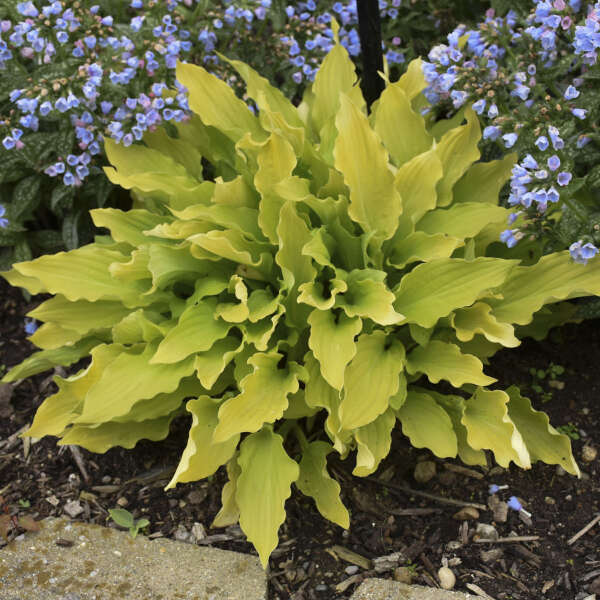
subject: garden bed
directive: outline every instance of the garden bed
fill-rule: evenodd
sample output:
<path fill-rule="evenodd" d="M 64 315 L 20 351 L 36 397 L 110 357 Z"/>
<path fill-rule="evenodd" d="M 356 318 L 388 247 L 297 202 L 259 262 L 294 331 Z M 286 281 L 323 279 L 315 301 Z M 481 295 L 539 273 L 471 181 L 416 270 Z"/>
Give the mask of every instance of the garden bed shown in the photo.
<path fill-rule="evenodd" d="M 392 577 L 410 574 L 414 583 L 437 585 L 435 574 L 446 558 L 457 577 L 456 589 L 477 593 L 479 588 L 495 599 L 581 599 L 600 591 L 600 552 L 598 548 L 598 524 L 569 543 L 600 511 L 599 460 L 582 461 L 582 452 L 590 459 L 600 439 L 600 377 L 600 323 L 596 320 L 555 330 L 545 342 L 527 341 L 515 350 L 501 351 L 485 371 L 499 379 L 499 388 L 515 383 L 533 400 L 535 408 L 547 411 L 554 426 L 567 426 L 573 438 L 574 452 L 584 475 L 578 480 L 553 466 L 537 464 L 529 471 L 500 467 L 464 469 L 459 460 L 439 461 L 427 451 L 412 448 L 398 429 L 391 452 L 375 475 L 364 480 L 351 476 L 352 461 L 330 461 L 330 470 L 342 487 L 342 498 L 351 513 L 351 528 L 348 533 L 321 518 L 312 501 L 296 491 L 286 505 L 288 517 L 280 532 L 280 544 L 270 559 L 270 599 L 348 598 L 365 576 Z M 254 550 L 237 527 L 208 529 L 220 506 L 220 491 L 225 479 L 221 471 L 210 481 L 181 485 L 167 492 L 163 491 L 185 446 L 189 423 L 184 417 L 174 422 L 169 439 L 159 443 L 141 442 L 132 451 L 116 448 L 102 455 L 57 446 L 53 437 L 30 443 L 15 436 L 30 423 L 37 407 L 55 389 L 48 372 L 0 391 L 0 493 L 8 510 L 39 519 L 71 512 L 79 520 L 109 525 L 108 509 L 122 507 L 151 521 L 146 533 L 250 553 Z M 23 328 L 23 315 L 39 302 L 24 302 L 22 295 L 0 279 L 0 367 L 17 364 L 32 351 Z M 468 503 L 487 505 L 489 484 L 509 485 L 495 496 L 501 500 L 517 495 L 531 519 L 510 509 L 505 521 L 495 520 L 492 510 L 480 508 L 473 521 L 453 518 L 462 506 L 442 502 L 449 498 Z M 474 534 L 478 523 L 492 524 L 501 539 L 513 535 L 537 538 L 530 541 L 478 543 Z M 436 475 L 426 483 L 417 483 L 413 477 L 416 463 L 425 460 L 436 463 Z M 531 375 L 530 369 L 546 371 L 551 363 L 564 367 L 564 373 Z M 372 560 L 393 555 L 388 561 Z M 394 569 L 408 566 L 402 574 Z"/>

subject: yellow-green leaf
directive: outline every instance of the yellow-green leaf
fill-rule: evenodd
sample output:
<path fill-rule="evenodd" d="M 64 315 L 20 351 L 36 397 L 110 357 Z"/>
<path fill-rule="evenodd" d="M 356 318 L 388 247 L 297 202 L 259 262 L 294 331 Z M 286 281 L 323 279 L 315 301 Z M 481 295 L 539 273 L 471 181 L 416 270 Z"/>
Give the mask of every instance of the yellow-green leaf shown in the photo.
<path fill-rule="evenodd" d="M 208 350 L 197 354 L 195 360 L 195 368 L 197 376 L 200 381 L 205 388 L 210 390 L 213 386 L 218 378 L 227 366 L 244 347 L 244 343 L 237 339 L 232 337 L 227 337 L 217 341 Z"/>
<path fill-rule="evenodd" d="M 508 209 L 496 205 L 474 202 L 466 202 L 459 204 L 453 205 L 447 209 L 441 209 L 427 213 L 417 224 L 417 229 L 430 234 L 443 233 L 456 238 L 463 239 L 476 236 L 490 223 L 505 223 L 510 212 Z"/>
<path fill-rule="evenodd" d="M 138 209 L 123 211 L 111 208 L 90 210 L 90 215 L 94 223 L 98 227 L 104 227 L 109 229 L 112 238 L 118 242 L 125 242 L 133 246 L 137 246 L 149 242 L 151 238 L 143 232 L 152 229 L 158 225 L 172 221 L 172 217 L 157 214 L 146 210 Z"/>
<path fill-rule="evenodd" d="M 108 365 L 104 369 L 100 378 L 89 390 L 86 395 L 82 412 L 75 422 L 79 424 L 93 425 L 110 421 L 127 414 L 138 401 L 151 398 L 160 393 L 169 393 L 175 391 L 182 379 L 192 374 L 194 370 L 194 357 L 175 364 L 152 364 L 148 362 L 156 350 L 149 344 L 142 354 L 135 354 L 131 350 L 123 352 Z"/>
<path fill-rule="evenodd" d="M 512 386 L 506 390 L 510 398 L 508 405 L 508 415 L 521 434 L 523 438 L 532 462 L 541 461 L 547 464 L 560 464 L 567 472 L 580 477 L 580 472 L 572 453 L 571 442 L 568 436 L 559 432 L 549 424 L 549 417 L 543 412 L 534 410 L 529 399 L 521 396 L 519 390 L 516 386 Z"/>
<path fill-rule="evenodd" d="M 234 436 L 220 444 L 212 440 L 214 430 L 218 422 L 218 405 L 209 396 L 200 396 L 196 399 L 190 400 L 185 407 L 192 415 L 192 424 L 190 428 L 187 445 L 182 454 L 177 468 L 171 480 L 165 489 L 174 488 L 178 482 L 182 483 L 199 480 L 214 474 L 219 467 L 229 461 L 235 452 L 240 436 Z"/>
<path fill-rule="evenodd" d="M 256 432 L 266 423 L 272 423 L 281 417 L 288 405 L 288 395 L 295 393 L 299 389 L 298 376 L 298 370 L 293 363 L 283 368 L 277 367 L 284 355 L 276 352 L 256 353 L 247 360 L 254 368 L 253 372 L 243 378 L 239 384 L 240 394 L 225 401 L 219 409 L 219 422 L 214 432 L 213 438 L 215 442 L 222 442 L 242 432 Z"/>
<path fill-rule="evenodd" d="M 488 304 L 481 302 L 477 302 L 473 306 L 457 310 L 451 318 L 451 323 L 455 330 L 457 338 L 462 342 L 470 341 L 477 334 L 483 334 L 490 342 L 499 343 L 506 347 L 517 347 L 521 342 L 515 337 L 513 326 L 507 323 L 499 322 L 491 313 L 491 308 Z"/>
<path fill-rule="evenodd" d="M 412 445 L 418 448 L 427 448 L 440 458 L 455 457 L 457 452 L 457 438 L 450 418 L 444 409 L 427 393 L 410 390 L 404 403 L 397 412 L 397 416 L 401 423 L 403 432 L 410 440 Z"/>
<path fill-rule="evenodd" d="M 223 487 L 221 496 L 222 506 L 212 523 L 210 527 L 226 527 L 237 523 L 239 519 L 239 509 L 235 497 L 237 487 L 237 483 L 241 470 L 237 460 L 239 453 L 236 453 L 227 464 L 227 471 L 229 479 Z"/>
<path fill-rule="evenodd" d="M 321 372 L 326 381 L 334 388 L 341 390 L 344 383 L 344 373 L 347 365 L 352 359 L 356 352 L 355 338 L 360 332 L 362 328 L 362 320 L 357 317 L 351 318 L 340 312 L 335 314 L 331 311 L 321 311 L 316 309 L 309 315 L 310 335 L 308 344 L 320 364 Z"/>
<path fill-rule="evenodd" d="M 417 346 L 406 356 L 406 369 L 411 374 L 424 373 L 432 383 L 437 383 L 442 379 L 449 381 L 454 387 L 458 388 L 467 383 L 479 385 L 489 385 L 497 380 L 487 376 L 483 372 L 483 366 L 480 360 L 474 356 L 467 354 L 462 354 L 457 345 L 435 340 L 430 342 L 425 346 Z"/>
<path fill-rule="evenodd" d="M 350 198 L 349 215 L 368 233 L 373 232 L 378 238 L 387 239 L 393 235 L 398 225 L 398 219 L 402 211 L 402 203 L 400 195 L 394 185 L 394 176 L 390 168 L 388 153 L 382 145 L 378 135 L 371 129 L 367 118 L 351 101 L 346 95 L 341 95 L 340 109 L 336 116 L 335 123 L 338 133 L 334 149 L 335 167 L 343 173 L 345 182 L 350 189 Z"/>
<path fill-rule="evenodd" d="M 356 465 L 352 473 L 357 476 L 364 477 L 368 476 L 376 471 L 381 461 L 388 455 L 391 445 L 391 433 L 394 427 L 396 420 L 396 414 L 392 408 L 388 408 L 386 412 L 382 414 L 372 422 L 355 430 L 353 434 L 356 441 L 358 450 L 356 458 Z"/>
<path fill-rule="evenodd" d="M 189 105 L 192 111 L 196 113 L 205 125 L 212 126 L 224 133 L 235 142 L 249 132 L 252 137 L 259 141 L 266 137 L 257 119 L 243 101 L 237 97 L 230 86 L 200 66 L 178 62 L 176 70 L 177 80 L 189 90 Z"/>
<path fill-rule="evenodd" d="M 262 566 L 266 568 L 270 554 L 278 545 L 278 529 L 285 519 L 284 501 L 291 495 L 291 484 L 299 478 L 299 468 L 297 463 L 289 457 L 283 447 L 283 438 L 268 428 L 264 429 L 245 438 L 240 446 L 240 454 L 238 460 L 241 470 L 235 495 L 240 512 L 240 526 L 259 554 Z"/>
<path fill-rule="evenodd" d="M 451 256 L 455 249 L 463 244 L 462 240 L 440 233 L 431 235 L 420 231 L 416 231 L 403 239 L 395 243 L 390 250 L 388 262 L 393 267 L 400 269 L 409 264 L 416 261 L 428 262 L 440 258 L 447 258 Z"/>
<path fill-rule="evenodd" d="M 518 157 L 517 153 L 512 153 L 499 160 L 474 164 L 456 184 L 453 190 L 453 202 L 475 202 L 495 204 L 498 202 L 500 191 L 510 177 L 512 169 Z"/>
<path fill-rule="evenodd" d="M 503 298 L 488 300 L 497 319 L 504 322 L 525 325 L 531 321 L 534 313 L 547 304 L 567 299 L 590 295 L 600 295 L 600 261 L 591 261 L 586 265 L 573 263 L 568 251 L 545 255 L 533 266 L 516 268 L 499 290 Z"/>
<path fill-rule="evenodd" d="M 359 336 L 356 349 L 356 355 L 347 367 L 344 376 L 343 398 L 339 408 L 339 413 L 341 428 L 351 430 L 369 424 L 386 411 L 391 397 L 399 390 L 399 374 L 404 368 L 405 350 L 399 341 L 386 335 L 384 331 L 379 330 L 369 334 L 363 334 Z"/>
<path fill-rule="evenodd" d="M 465 114 L 467 124 L 452 128 L 443 135 L 436 147 L 436 151 L 443 165 L 443 176 L 438 185 L 438 206 L 447 206 L 452 202 L 454 186 L 472 164 L 479 159 L 480 155 L 478 144 L 481 136 L 481 132 L 478 117 L 472 109 L 466 109 Z"/>
<path fill-rule="evenodd" d="M 394 289 L 397 299 L 394 305 L 396 310 L 406 316 L 407 321 L 415 323 L 427 328 L 434 326 L 438 319 L 446 316 L 455 309 L 469 306 L 488 289 L 500 286 L 505 280 L 515 265 L 516 261 L 481 257 L 470 261 L 449 258 L 435 260 L 418 266 L 402 278 L 399 285 Z"/>
<path fill-rule="evenodd" d="M 215 318 L 216 300 L 212 298 L 207 298 L 197 304 L 190 306 L 182 313 L 176 326 L 169 331 L 158 347 L 155 354 L 151 359 L 150 364 L 156 364 L 160 363 L 167 364 L 176 363 L 195 353 L 208 351 L 216 341 L 225 337 L 231 328 L 231 324 L 219 318 Z"/>
<path fill-rule="evenodd" d="M 403 165 L 414 157 L 432 148 L 433 138 L 427 131 L 423 117 L 412 109 L 409 97 L 404 90 L 401 81 L 393 84 L 387 85 L 380 97 L 374 115 L 374 128 L 389 152 L 392 159 L 397 166 Z"/>
<path fill-rule="evenodd" d="M 461 421 L 467 429 L 467 442 L 474 450 L 487 449 L 492 450 L 497 463 L 504 468 L 508 468 L 510 462 L 514 461 L 516 465 L 526 469 L 531 467 L 530 456 L 522 436 L 509 416 L 507 404 L 510 398 L 503 390 L 484 390 L 480 388 L 472 397 L 466 400 L 464 414 Z"/>
<path fill-rule="evenodd" d="M 129 449 L 133 448 L 138 441 L 142 439 L 156 441 L 165 439 L 169 433 L 170 424 L 176 413 L 167 416 L 133 423 L 104 422 L 96 426 L 73 425 L 65 434 L 58 443 L 58 445 L 77 445 L 96 453 L 103 453 L 112 447 L 119 446 Z"/>
<path fill-rule="evenodd" d="M 317 441 L 308 444 L 303 449 L 300 465 L 299 479 L 296 483 L 299 490 L 304 494 L 313 498 L 321 515 L 345 529 L 349 529 L 349 514 L 340 498 L 340 485 L 327 473 L 327 455 L 334 450 L 327 442 Z"/>

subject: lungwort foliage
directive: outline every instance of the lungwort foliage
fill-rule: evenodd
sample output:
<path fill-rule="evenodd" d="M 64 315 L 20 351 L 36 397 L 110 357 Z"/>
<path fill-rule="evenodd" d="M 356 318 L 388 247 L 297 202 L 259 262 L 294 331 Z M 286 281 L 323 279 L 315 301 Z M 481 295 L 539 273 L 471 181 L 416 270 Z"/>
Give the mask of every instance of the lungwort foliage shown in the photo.
<path fill-rule="evenodd" d="M 59 444 L 77 444 L 97 453 L 117 445 L 131 449 L 139 439 L 163 440 L 177 415 L 191 414 L 190 437 L 169 487 L 206 478 L 225 465 L 229 476 L 215 527 L 239 522 L 265 566 L 278 538 L 292 484 L 314 500 L 322 516 L 347 529 L 350 520 L 337 483 L 327 471 L 327 457 L 332 451 L 355 462 L 354 475 L 371 475 L 390 450 L 392 429 L 398 424 L 414 446 L 431 450 L 437 457 L 459 457 L 468 465 L 484 464 L 487 449 L 504 468 L 512 461 L 523 469 L 540 460 L 579 474 L 566 436 L 558 433 L 517 389 L 490 389 L 495 380 L 484 373 L 484 364 L 499 348 L 517 346 L 522 335 L 540 336 L 571 313 L 563 299 L 600 293 L 600 264 L 572 265 L 567 251 L 528 261 L 493 243 L 505 225 L 507 210 L 497 205 L 498 191 L 509 175 L 514 158 L 488 163 L 478 162 L 480 131 L 476 115 L 466 110 L 465 120 L 428 124 L 421 115 L 423 78 L 417 61 L 398 82 L 389 83 L 369 116 L 347 51 L 335 45 L 298 108 L 245 64 L 233 61 L 258 109 L 255 115 L 225 84 L 198 66 L 179 64 L 177 78 L 188 88 L 193 120 L 177 125 L 177 138 L 159 130 L 144 137 L 144 145 L 125 147 L 106 141 L 110 181 L 132 191 L 135 201 L 133 210 L 93 209 L 93 222 L 110 233 L 79 249 L 19 263 L 2 275 L 13 285 L 54 295 L 28 315 L 45 323 L 30 338 L 41 349 L 7 374 L 7 382 L 90 356 L 89 365 L 71 377 L 56 377 L 58 392 L 44 401 L 25 436 L 59 436 Z M 455 388 L 455 393 L 440 393 L 434 384 L 445 381 Z"/>

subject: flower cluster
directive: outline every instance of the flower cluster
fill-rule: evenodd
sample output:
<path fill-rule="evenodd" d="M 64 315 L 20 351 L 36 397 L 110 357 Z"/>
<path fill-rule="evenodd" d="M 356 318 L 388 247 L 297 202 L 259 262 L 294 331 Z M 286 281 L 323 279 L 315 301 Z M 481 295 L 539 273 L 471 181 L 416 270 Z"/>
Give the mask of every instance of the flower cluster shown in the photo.
<path fill-rule="evenodd" d="M 595 64 L 596 43 L 600 45 L 599 5 L 585 5 L 579 0 L 534 0 L 531 12 L 524 20 L 511 10 L 501 18 L 491 8 L 477 28 L 459 27 L 448 36 L 448 44 L 438 45 L 431 50 L 424 66 L 424 74 L 429 85 L 424 94 L 437 112 L 456 112 L 469 103 L 480 117 L 487 153 L 493 156 L 514 148 L 521 159 L 513 168 L 507 204 L 517 209 L 510 216 L 508 229 L 502 232 L 500 239 L 513 248 L 521 238 L 532 237 L 556 244 L 559 236 L 554 234 L 557 213 L 571 210 L 570 200 L 584 184 L 585 173 L 578 166 L 584 147 L 598 137 L 593 133 L 596 127 L 588 113 L 597 92 L 588 74 L 590 66 Z M 574 260 L 584 264 L 597 253 L 600 240 L 597 230 L 591 230 L 587 213 L 575 210 L 579 225 L 572 235 L 570 250 Z"/>

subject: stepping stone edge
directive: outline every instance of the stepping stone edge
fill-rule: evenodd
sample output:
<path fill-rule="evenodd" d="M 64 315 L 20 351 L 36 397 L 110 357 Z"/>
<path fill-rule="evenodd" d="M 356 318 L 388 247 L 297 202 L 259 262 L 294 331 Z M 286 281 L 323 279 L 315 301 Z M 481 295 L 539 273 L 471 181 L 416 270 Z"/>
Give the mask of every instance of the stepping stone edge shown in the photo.
<path fill-rule="evenodd" d="M 42 528 L 40 532 L 28 533 L 0 549 L 0 600 L 267 600 L 267 578 L 256 556 L 244 554 L 163 539 L 150 540 L 141 534 L 133 539 L 129 533 L 102 526 L 49 517 L 41 522 Z"/>
<path fill-rule="evenodd" d="M 351 600 L 476 600 L 475 596 L 470 595 L 460 592 L 450 591 L 429 587 L 414 585 L 408 585 L 390 580 L 378 579 L 366 579 L 352 595 Z"/>

